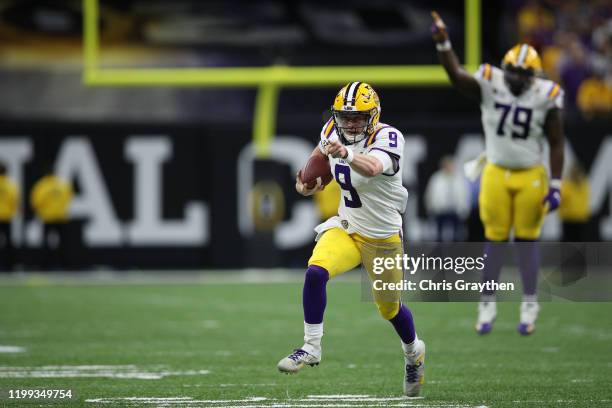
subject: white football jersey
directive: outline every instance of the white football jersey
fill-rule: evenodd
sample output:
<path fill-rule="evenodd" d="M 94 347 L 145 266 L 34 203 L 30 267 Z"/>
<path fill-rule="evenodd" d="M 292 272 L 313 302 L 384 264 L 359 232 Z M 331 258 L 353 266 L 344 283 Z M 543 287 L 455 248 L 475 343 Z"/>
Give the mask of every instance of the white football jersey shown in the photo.
<path fill-rule="evenodd" d="M 542 152 L 545 141 L 544 124 L 549 109 L 563 107 L 563 91 L 558 84 L 552 81 L 535 77 L 531 86 L 518 97 L 513 95 L 505 83 L 503 71 L 488 64 L 482 64 L 474 76 L 480 85 L 482 98 L 481 103 L 481 116 L 483 128 L 485 135 L 487 160 L 497 165 L 512 169 L 520 169 L 533 167 L 542 163 Z"/>
<path fill-rule="evenodd" d="M 378 155 L 387 155 L 391 160 L 383 160 L 389 164 L 380 175 L 370 178 L 362 176 L 354 170 L 342 159 L 329 157 L 332 174 L 341 188 L 341 197 L 338 212 L 342 227 L 349 232 L 354 231 L 364 236 L 377 239 L 386 238 L 401 231 L 402 227 L 402 214 L 405 209 L 408 196 L 407 190 L 403 187 L 400 169 L 402 165 L 402 156 L 404 145 L 404 138 L 401 132 L 391 126 L 380 123 L 372 135 L 360 142 L 346 147 L 356 153 Z M 321 139 L 319 146 L 322 152 L 327 143 L 339 139 L 331 118 L 321 131 Z"/>

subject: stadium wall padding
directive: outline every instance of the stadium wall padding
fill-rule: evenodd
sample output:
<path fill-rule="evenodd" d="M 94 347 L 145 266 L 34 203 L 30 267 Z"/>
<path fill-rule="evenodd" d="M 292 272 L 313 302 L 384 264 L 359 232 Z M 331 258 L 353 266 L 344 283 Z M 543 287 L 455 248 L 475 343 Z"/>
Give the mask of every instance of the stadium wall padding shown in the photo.
<path fill-rule="evenodd" d="M 50 165 L 74 184 L 76 191 L 66 243 L 66 267 L 74 269 L 97 267 L 162 269 L 181 268 L 303 267 L 313 246 L 313 228 L 320 220 L 312 200 L 298 196 L 293 190 L 295 172 L 305 162 L 319 136 L 299 133 L 300 126 L 280 126 L 269 160 L 255 160 L 250 128 L 237 126 L 119 124 L 105 123 L 16 123 L 4 121 L 0 125 L 0 157 L 23 191 L 22 211 L 13 224 L 13 241 L 17 248 L 18 262 L 28 269 L 37 269 L 41 260 L 41 230 L 30 209 L 29 193 L 32 186 Z M 423 125 L 407 123 L 398 125 L 407 140 L 402 173 L 410 195 L 405 221 L 405 236 L 412 241 L 429 240 L 431 236 L 422 198 L 427 181 L 444 155 L 453 155 L 459 161 L 475 156 L 483 147 L 481 131 L 476 121 L 454 121 Z M 612 187 L 612 133 L 606 124 L 586 124 L 567 125 L 568 154 L 577 156 L 585 166 L 591 180 L 593 217 L 589 240 L 612 240 L 612 218 L 610 214 L 610 191 Z M 553 214 L 546 223 L 543 239 L 559 240 L 559 226 Z"/>

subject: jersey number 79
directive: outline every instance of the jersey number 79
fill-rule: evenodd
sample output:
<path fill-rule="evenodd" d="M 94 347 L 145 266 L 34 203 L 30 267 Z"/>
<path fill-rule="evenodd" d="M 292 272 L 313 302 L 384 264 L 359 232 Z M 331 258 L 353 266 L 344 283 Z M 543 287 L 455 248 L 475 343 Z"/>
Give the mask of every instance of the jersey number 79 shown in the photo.
<path fill-rule="evenodd" d="M 526 139 L 529 134 L 531 118 L 532 118 L 532 109 L 516 106 L 513 112 L 513 120 L 514 128 L 520 129 L 520 133 L 513 130 L 511 134 L 512 138 Z M 497 129 L 497 136 L 505 136 L 504 128 L 507 118 L 512 106 L 496 102 L 494 106 L 496 110 L 500 108 L 502 112 Z"/>

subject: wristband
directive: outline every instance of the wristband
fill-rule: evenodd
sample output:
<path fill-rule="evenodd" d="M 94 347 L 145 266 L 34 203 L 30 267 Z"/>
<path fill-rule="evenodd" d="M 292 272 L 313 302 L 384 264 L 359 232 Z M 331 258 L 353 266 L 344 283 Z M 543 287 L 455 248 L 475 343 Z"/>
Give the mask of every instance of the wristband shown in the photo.
<path fill-rule="evenodd" d="M 346 162 L 350 164 L 353 160 L 354 158 L 354 154 L 352 150 L 347 148 L 346 147 L 347 153 L 347 154 L 345 158 L 344 159 Z"/>
<path fill-rule="evenodd" d="M 554 188 L 560 190 L 561 188 L 561 179 L 558 179 L 554 178 L 550 180 L 549 185 L 550 188 Z"/>
<path fill-rule="evenodd" d="M 436 43 L 436 49 L 439 51 L 448 51 L 452 49 L 452 47 L 450 42 L 448 39 L 442 42 Z"/>

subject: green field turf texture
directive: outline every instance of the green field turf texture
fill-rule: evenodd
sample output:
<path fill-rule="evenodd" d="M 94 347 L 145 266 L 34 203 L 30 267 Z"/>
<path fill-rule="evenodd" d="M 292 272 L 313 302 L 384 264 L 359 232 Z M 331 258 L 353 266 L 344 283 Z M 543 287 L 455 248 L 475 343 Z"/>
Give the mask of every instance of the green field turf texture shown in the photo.
<path fill-rule="evenodd" d="M 196 400 L 242 400 L 248 397 L 266 397 L 262 403 L 198 403 L 184 406 L 307 406 L 302 400 L 309 395 L 354 394 L 387 397 L 401 397 L 403 361 L 398 338 L 390 324 L 378 317 L 375 305 L 360 301 L 360 285 L 355 282 L 331 282 L 329 286 L 322 364 L 314 368 L 307 367 L 295 376 L 280 375 L 275 368 L 277 361 L 302 342 L 301 284 L 90 285 L 76 286 L 0 286 L 0 344 L 26 347 L 25 353 L 0 354 L 0 367 L 37 367 L 51 365 L 133 365 L 143 369 L 161 366 L 173 371 L 210 370 L 209 374 L 169 376 L 158 380 L 106 378 L 0 378 L 0 388 L 72 388 L 77 400 L 54 406 L 138 406 L 122 402 L 99 404 L 84 400 L 108 397 L 190 397 Z M 510 407 L 575 406 L 585 407 L 612 406 L 612 303 L 543 303 L 536 334 L 528 338 L 517 335 L 518 303 L 500 303 L 494 332 L 479 338 L 473 331 L 476 303 L 411 303 L 419 335 L 427 343 L 426 384 L 422 391 L 423 399 L 406 402 L 404 406 L 469 406 Z M 333 401 L 328 406 L 371 406 L 367 403 L 344 402 L 334 405 Z M 0 405 L 13 407 L 10 402 L 4 399 Z M 158 404 L 145 406 L 182 406 Z"/>

